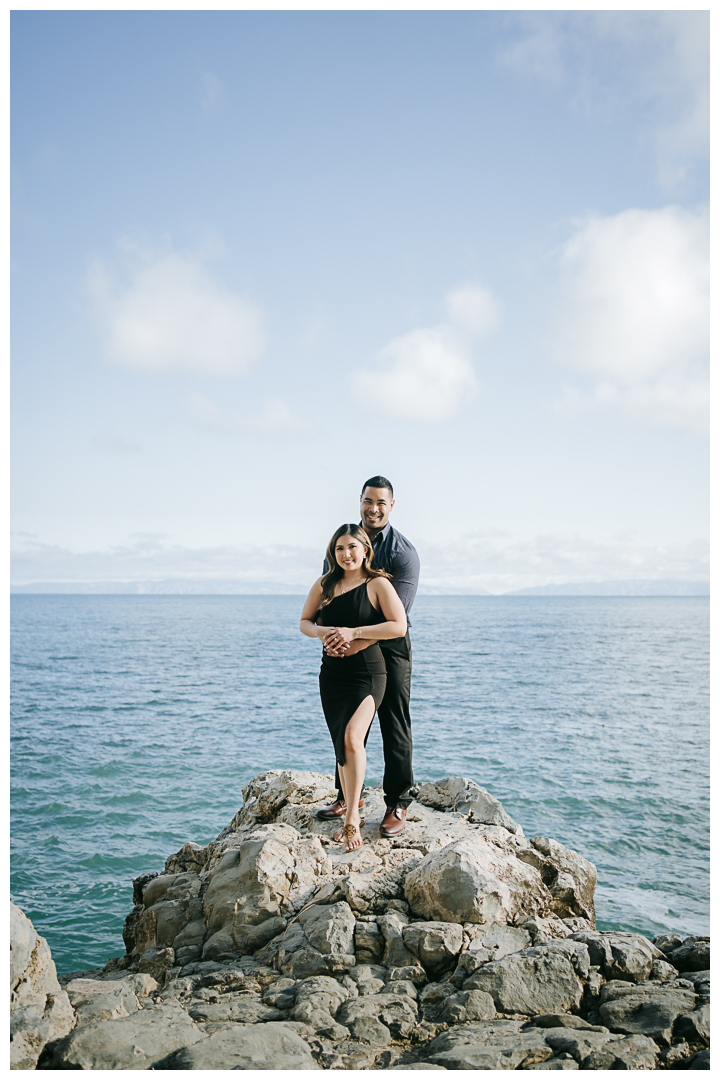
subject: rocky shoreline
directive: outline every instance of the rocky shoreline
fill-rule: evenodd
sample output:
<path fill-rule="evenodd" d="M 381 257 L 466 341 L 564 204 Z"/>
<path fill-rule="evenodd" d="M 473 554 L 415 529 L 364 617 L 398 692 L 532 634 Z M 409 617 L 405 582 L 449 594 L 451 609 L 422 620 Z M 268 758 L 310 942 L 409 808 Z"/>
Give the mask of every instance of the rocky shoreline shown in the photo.
<path fill-rule="evenodd" d="M 332 776 L 298 771 L 270 771 L 255 777 L 243 790 L 243 806 L 216 840 L 204 847 L 189 842 L 168 858 L 161 874 L 143 874 L 133 882 L 134 904 L 123 931 L 127 953 L 100 969 L 57 977 L 49 949 L 20 910 L 11 905 L 11 1067 L 17 1069 L 687 1069 L 709 1069 L 709 938 L 667 934 L 650 940 L 638 934 L 595 930 L 595 868 L 579 854 L 544 836 L 528 839 L 495 798 L 471 780 L 455 777 L 420 785 L 403 833 L 389 841 L 376 831 L 384 809 L 381 790 L 366 791 L 364 846 L 348 855 L 332 839 L 333 824 L 317 821 L 314 811 L 335 796 Z"/>

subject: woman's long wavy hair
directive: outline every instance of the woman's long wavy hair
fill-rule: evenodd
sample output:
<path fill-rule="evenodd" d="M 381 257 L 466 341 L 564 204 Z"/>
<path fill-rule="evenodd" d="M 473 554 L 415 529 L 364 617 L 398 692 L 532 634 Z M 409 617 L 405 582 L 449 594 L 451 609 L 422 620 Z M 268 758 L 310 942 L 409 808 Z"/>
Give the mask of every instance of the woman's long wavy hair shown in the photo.
<path fill-rule="evenodd" d="M 372 567 L 373 550 L 370 538 L 362 527 L 354 524 L 343 524 L 334 533 L 327 548 L 326 555 L 329 570 L 321 579 L 322 593 L 319 611 L 332 600 L 335 586 L 343 576 L 344 572 L 335 559 L 335 547 L 338 540 L 341 536 L 350 535 L 359 541 L 365 548 L 364 568 L 368 578 L 391 577 L 386 571 Z"/>

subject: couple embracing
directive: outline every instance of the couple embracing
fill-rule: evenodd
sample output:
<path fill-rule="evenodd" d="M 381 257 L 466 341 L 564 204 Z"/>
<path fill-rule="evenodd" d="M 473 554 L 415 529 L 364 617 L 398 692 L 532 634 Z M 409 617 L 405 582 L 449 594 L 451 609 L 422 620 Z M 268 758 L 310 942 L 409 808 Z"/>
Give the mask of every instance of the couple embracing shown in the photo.
<path fill-rule="evenodd" d="M 380 722 L 385 765 L 383 784 L 387 811 L 379 829 L 382 836 L 392 837 L 404 829 L 407 808 L 412 800 L 412 743 L 409 707 L 412 659 L 407 617 L 418 589 L 419 559 L 414 546 L 388 522 L 395 500 L 389 479 L 377 475 L 365 482 L 361 495 L 361 525 L 346 524 L 337 529 L 328 545 L 323 575 L 313 584 L 301 613 L 300 630 L 307 636 L 320 638 L 324 644 L 319 686 L 323 710 L 333 742 L 336 760 L 337 802 L 317 812 L 321 820 L 345 820 L 334 836 L 349 852 L 363 845 L 360 834 L 363 784 L 366 766 L 365 745 L 376 711 Z"/>

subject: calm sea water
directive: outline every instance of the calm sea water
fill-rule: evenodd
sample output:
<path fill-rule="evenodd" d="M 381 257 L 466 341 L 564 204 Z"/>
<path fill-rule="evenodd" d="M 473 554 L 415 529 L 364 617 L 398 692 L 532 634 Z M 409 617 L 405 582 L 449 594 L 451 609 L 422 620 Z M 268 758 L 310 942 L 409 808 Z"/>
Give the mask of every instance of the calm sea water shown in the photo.
<path fill-rule="evenodd" d="M 242 803 L 241 786 L 268 767 L 332 771 L 333 756 L 318 697 L 319 644 L 297 632 L 301 596 L 12 596 L 12 895 L 49 941 L 60 972 L 94 966 L 124 952 L 120 928 L 132 905 L 131 879 L 146 870 L 160 870 L 166 857 L 188 839 L 205 844 L 226 824 Z M 696 598 L 419 597 L 413 612 L 413 720 L 416 779 L 462 774 L 490 789 L 529 835 L 546 834 L 581 852 L 598 866 L 598 926 L 647 932 L 707 933 L 709 881 L 708 600 Z M 382 778 L 381 734 L 374 724 L 369 741 L 368 781 Z"/>

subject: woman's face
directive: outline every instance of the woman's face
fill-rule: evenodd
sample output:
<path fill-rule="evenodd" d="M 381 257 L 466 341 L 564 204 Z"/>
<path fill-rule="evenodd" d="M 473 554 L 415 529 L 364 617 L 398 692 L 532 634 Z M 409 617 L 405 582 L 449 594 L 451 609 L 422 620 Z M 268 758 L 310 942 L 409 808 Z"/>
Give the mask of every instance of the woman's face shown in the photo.
<path fill-rule="evenodd" d="M 337 563 L 343 570 L 351 572 L 359 569 L 362 565 L 365 554 L 365 547 L 358 539 L 349 534 L 339 537 L 336 542 L 334 552 Z"/>

